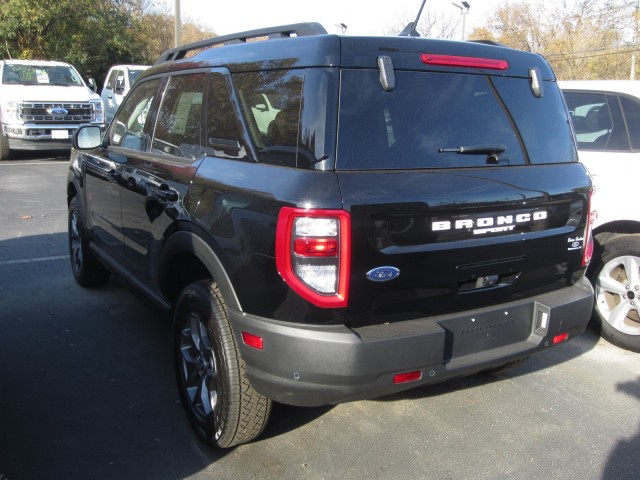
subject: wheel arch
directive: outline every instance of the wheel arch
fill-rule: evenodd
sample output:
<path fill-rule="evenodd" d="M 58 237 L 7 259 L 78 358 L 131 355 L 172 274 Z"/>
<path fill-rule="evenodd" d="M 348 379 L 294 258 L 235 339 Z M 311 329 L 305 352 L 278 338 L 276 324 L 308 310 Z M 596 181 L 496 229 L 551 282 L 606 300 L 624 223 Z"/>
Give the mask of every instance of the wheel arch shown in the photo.
<path fill-rule="evenodd" d="M 614 239 L 626 236 L 640 236 L 640 221 L 626 220 L 621 220 L 617 221 L 613 221 L 600 225 L 593 230 L 593 234 L 595 242 L 595 249 L 589 266 L 586 274 L 591 278 L 593 283 L 593 277 L 601 261 L 604 245 Z"/>
<path fill-rule="evenodd" d="M 640 234 L 640 221 L 630 220 L 616 220 L 597 226 L 593 231 L 593 235 L 601 245 L 619 236 L 630 235 L 636 235 Z"/>
<path fill-rule="evenodd" d="M 209 279 L 215 281 L 227 307 L 240 311 L 242 310 L 240 303 L 223 263 L 213 247 L 197 233 L 189 230 L 181 230 L 169 235 L 162 249 L 158 274 L 159 286 L 164 296 L 174 305 L 183 288 L 189 284 L 198 280 Z"/>

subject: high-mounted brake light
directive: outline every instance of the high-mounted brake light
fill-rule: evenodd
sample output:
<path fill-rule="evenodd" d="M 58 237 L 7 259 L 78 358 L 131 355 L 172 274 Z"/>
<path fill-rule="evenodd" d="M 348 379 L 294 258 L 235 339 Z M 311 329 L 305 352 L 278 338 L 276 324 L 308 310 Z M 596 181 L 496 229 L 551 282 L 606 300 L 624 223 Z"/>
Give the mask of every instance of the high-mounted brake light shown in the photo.
<path fill-rule="evenodd" d="M 351 229 L 349 213 L 343 210 L 302 209 L 287 207 L 283 207 L 279 213 L 276 234 L 276 265 L 279 273 L 292 290 L 314 305 L 325 308 L 347 307 L 348 302 L 351 239 L 350 234 Z"/>
<path fill-rule="evenodd" d="M 488 69 L 493 70 L 507 70 L 509 66 L 508 62 L 506 60 L 475 57 L 432 54 L 425 53 L 421 55 L 422 62 L 429 65 L 450 66 L 455 67 Z"/>

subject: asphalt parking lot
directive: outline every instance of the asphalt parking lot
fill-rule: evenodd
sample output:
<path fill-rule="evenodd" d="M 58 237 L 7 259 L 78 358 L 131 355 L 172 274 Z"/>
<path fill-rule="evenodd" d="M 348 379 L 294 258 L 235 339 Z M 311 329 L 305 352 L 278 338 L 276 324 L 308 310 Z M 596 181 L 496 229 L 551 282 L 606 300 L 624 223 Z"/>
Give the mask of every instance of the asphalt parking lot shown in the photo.
<path fill-rule="evenodd" d="M 277 405 L 265 434 L 256 442 L 226 451 L 215 451 L 200 443 L 189 427 L 178 398 L 170 353 L 169 323 L 139 301 L 115 279 L 97 291 L 84 289 L 75 284 L 68 265 L 65 184 L 67 165 L 64 156 L 28 154 L 0 164 L 0 480 L 41 479 L 433 479 L 640 479 L 640 356 L 614 347 L 590 332 L 531 358 L 524 366 L 506 374 L 473 376 L 383 399 L 319 408 L 297 408 Z"/>

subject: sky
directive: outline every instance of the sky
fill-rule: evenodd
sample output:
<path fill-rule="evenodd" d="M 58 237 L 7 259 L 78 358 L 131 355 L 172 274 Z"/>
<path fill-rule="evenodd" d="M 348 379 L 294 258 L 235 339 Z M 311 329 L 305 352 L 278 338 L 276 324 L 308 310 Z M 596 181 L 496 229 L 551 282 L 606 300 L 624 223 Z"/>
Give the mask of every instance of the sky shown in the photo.
<path fill-rule="evenodd" d="M 181 17 L 185 20 L 190 19 L 201 25 L 211 28 L 218 35 L 222 35 L 271 26 L 313 21 L 321 23 L 329 33 L 342 33 L 338 24 L 343 23 L 347 26 L 346 34 L 351 35 L 386 35 L 396 25 L 404 25 L 415 18 L 423 0 L 392 0 L 388 1 L 370 0 L 237 0 L 180 0 Z M 484 24 L 488 14 L 494 11 L 496 6 L 505 0 L 467 0 L 470 8 L 465 17 L 465 30 L 467 34 L 475 27 Z M 460 35 L 462 31 L 461 10 L 451 3 L 462 4 L 457 0 L 427 0 L 423 17 L 428 9 L 431 12 L 443 12 L 459 20 Z M 172 13 L 175 0 L 164 0 Z M 514 4 L 524 0 L 511 0 Z"/>

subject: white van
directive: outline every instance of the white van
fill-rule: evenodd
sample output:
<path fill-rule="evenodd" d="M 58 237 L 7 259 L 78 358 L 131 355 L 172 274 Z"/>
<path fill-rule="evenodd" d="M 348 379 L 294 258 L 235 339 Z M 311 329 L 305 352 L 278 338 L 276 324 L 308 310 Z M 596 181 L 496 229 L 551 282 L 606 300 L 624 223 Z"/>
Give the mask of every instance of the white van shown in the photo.
<path fill-rule="evenodd" d="M 570 111 L 579 151 L 580 161 L 586 165 L 592 176 L 595 186 L 595 193 L 592 198 L 592 208 L 595 212 L 593 225 L 596 242 L 596 252 L 589 268 L 595 291 L 594 318 L 600 327 L 602 336 L 621 347 L 640 352 L 640 209 L 636 192 L 636 182 L 640 173 L 640 81 L 568 81 L 559 83 Z"/>

